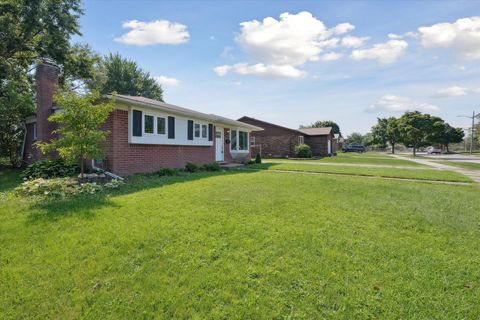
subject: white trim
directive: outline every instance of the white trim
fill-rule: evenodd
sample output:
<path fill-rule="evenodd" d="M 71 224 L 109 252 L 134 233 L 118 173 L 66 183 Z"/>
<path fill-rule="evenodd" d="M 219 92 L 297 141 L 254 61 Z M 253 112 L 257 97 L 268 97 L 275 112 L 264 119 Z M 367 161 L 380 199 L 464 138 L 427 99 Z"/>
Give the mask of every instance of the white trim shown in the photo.
<path fill-rule="evenodd" d="M 229 148 L 231 153 L 236 154 L 242 154 L 242 153 L 246 154 L 250 152 L 250 134 L 248 131 L 242 130 L 238 128 L 233 128 L 235 129 L 230 129 L 230 146 Z M 239 146 L 240 140 L 240 132 L 245 132 L 247 135 L 247 142 L 246 140 L 247 149 L 239 149 L 240 145 Z M 236 133 L 235 145 L 235 149 L 232 149 L 232 132 L 235 131 Z"/>

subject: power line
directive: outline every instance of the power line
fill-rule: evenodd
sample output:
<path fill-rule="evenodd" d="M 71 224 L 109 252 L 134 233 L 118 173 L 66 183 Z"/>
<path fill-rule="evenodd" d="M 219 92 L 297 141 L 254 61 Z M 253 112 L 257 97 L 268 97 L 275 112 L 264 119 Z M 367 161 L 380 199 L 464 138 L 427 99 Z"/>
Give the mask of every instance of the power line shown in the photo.
<path fill-rule="evenodd" d="M 457 116 L 459 117 L 463 117 L 468 118 L 472 120 L 471 133 L 471 139 L 470 150 L 470 154 L 474 153 L 473 152 L 474 139 L 475 125 L 475 118 L 480 116 L 478 113 L 476 116 L 475 112 L 474 110 L 472 116 L 460 115 Z"/>

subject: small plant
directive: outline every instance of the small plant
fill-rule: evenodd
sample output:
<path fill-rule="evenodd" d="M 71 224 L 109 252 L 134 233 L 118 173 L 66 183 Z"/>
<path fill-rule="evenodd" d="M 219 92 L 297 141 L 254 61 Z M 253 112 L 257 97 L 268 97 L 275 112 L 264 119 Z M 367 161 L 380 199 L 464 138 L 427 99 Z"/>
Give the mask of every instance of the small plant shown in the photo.
<path fill-rule="evenodd" d="M 262 161 L 260 154 L 257 154 L 255 158 L 255 163 L 260 164 Z"/>
<path fill-rule="evenodd" d="M 158 176 L 173 176 L 178 175 L 178 171 L 177 169 L 169 168 L 161 168 L 160 170 L 156 172 Z"/>
<path fill-rule="evenodd" d="M 193 163 L 189 162 L 187 162 L 185 166 L 185 171 L 191 173 L 197 172 L 199 169 L 197 165 Z"/>
<path fill-rule="evenodd" d="M 211 171 L 213 172 L 222 170 L 220 164 L 216 162 L 211 162 L 213 163 L 208 163 L 202 166 L 205 171 Z"/>
<path fill-rule="evenodd" d="M 57 198 L 64 197 L 70 194 L 76 194 L 79 190 L 79 186 L 77 180 L 72 178 L 55 178 L 51 179 L 37 178 L 39 179 L 30 180 L 23 182 L 20 186 L 15 189 L 16 193 L 20 195 L 33 196 L 50 197 Z"/>
<path fill-rule="evenodd" d="M 25 179 L 35 179 L 42 178 L 46 179 L 50 178 L 74 176 L 79 170 L 78 166 L 74 165 L 66 164 L 64 160 L 60 159 L 54 159 L 52 160 L 46 160 L 38 161 L 29 165 L 26 169 L 22 172 L 21 177 Z"/>
<path fill-rule="evenodd" d="M 300 144 L 295 147 L 295 152 L 298 158 L 311 158 L 312 156 L 312 151 L 310 147 L 306 144 Z"/>
<path fill-rule="evenodd" d="M 256 161 L 253 159 L 252 159 L 248 161 L 247 164 L 247 165 L 251 165 L 256 164 Z"/>
<path fill-rule="evenodd" d="M 117 189 L 121 186 L 125 184 L 122 180 L 118 179 L 115 179 L 109 182 L 104 184 L 104 187 L 110 189 Z"/>

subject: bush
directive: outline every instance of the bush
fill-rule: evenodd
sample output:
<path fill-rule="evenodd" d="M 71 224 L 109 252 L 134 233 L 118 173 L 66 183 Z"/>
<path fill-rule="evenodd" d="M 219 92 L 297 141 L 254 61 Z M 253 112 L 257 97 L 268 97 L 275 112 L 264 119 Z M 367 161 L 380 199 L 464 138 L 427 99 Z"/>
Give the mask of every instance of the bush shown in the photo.
<path fill-rule="evenodd" d="M 311 158 L 312 156 L 312 152 L 310 147 L 306 144 L 300 144 L 295 147 L 295 152 L 297 157 L 302 158 Z"/>
<path fill-rule="evenodd" d="M 161 168 L 160 170 L 156 172 L 158 176 L 173 176 L 178 175 L 178 171 L 177 169 L 169 168 Z"/>
<path fill-rule="evenodd" d="M 46 160 L 38 161 L 30 165 L 22 172 L 21 177 L 25 179 L 32 179 L 45 178 L 43 179 L 62 177 L 69 177 L 74 175 L 80 171 L 77 165 L 71 165 L 67 164 L 61 159 L 55 159 L 53 160 Z"/>
<path fill-rule="evenodd" d="M 256 164 L 256 161 L 252 159 L 248 161 L 247 164 L 247 165 L 251 165 Z"/>
<path fill-rule="evenodd" d="M 202 166 L 205 171 L 211 171 L 213 172 L 222 170 L 220 164 L 216 162 L 211 162 L 213 163 L 208 163 Z"/>
<path fill-rule="evenodd" d="M 199 170 L 198 166 L 196 164 L 188 162 L 189 163 L 186 163 L 185 167 L 185 171 L 188 172 L 193 173 Z"/>
<path fill-rule="evenodd" d="M 255 163 L 260 164 L 262 161 L 260 154 L 257 154 L 255 158 Z"/>
<path fill-rule="evenodd" d="M 106 188 L 111 189 L 118 188 L 125 183 L 120 180 L 113 180 L 102 186 L 102 185 L 95 182 L 79 183 L 77 179 L 71 178 L 55 178 L 49 179 L 40 178 L 32 180 L 27 180 L 14 190 L 18 195 L 53 198 L 61 198 L 81 194 L 93 194 L 101 192 Z"/>

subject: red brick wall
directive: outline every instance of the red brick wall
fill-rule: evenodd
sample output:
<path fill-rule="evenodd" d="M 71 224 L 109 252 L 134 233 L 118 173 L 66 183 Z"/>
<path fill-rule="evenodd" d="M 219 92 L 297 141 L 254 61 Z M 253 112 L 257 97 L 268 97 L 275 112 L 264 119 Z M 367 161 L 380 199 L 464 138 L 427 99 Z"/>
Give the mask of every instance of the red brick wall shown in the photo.
<path fill-rule="evenodd" d="M 36 69 L 36 94 L 37 106 L 36 110 L 37 126 L 37 136 L 38 140 L 49 142 L 52 137 L 52 131 L 56 129 L 55 123 L 48 121 L 48 117 L 53 114 L 53 96 L 58 84 L 58 67 L 48 64 L 39 64 Z"/>
<path fill-rule="evenodd" d="M 30 164 L 34 162 L 40 157 L 39 152 L 39 150 L 33 146 L 34 140 L 33 141 L 34 133 L 33 134 L 34 127 L 34 123 L 25 124 L 27 129 L 26 134 L 25 147 L 23 155 L 23 163 L 26 165 Z"/>
<path fill-rule="evenodd" d="M 323 135 L 321 136 L 306 136 L 305 139 L 305 143 L 311 147 L 313 155 L 316 156 L 327 156 L 328 154 L 328 140 L 332 140 L 334 136 L 330 135 Z M 332 142 L 332 153 L 334 147 Z"/>
<path fill-rule="evenodd" d="M 251 137 L 255 139 L 255 145 L 261 146 L 261 155 L 271 157 L 295 157 L 295 146 L 298 145 L 300 133 L 294 130 L 273 125 L 248 117 L 244 117 L 238 120 L 254 125 L 263 128 L 263 131 L 255 131 L 251 133 Z M 254 152 L 260 152 L 260 147 L 255 147 Z"/>
<path fill-rule="evenodd" d="M 128 112 L 116 109 L 112 113 L 104 126 L 110 132 L 106 146 L 106 152 L 108 167 L 113 173 L 123 176 L 141 172 L 151 172 L 156 171 L 163 167 L 180 168 L 184 167 L 187 162 L 192 162 L 199 165 L 215 161 L 215 146 L 189 146 L 165 145 L 128 144 Z"/>

